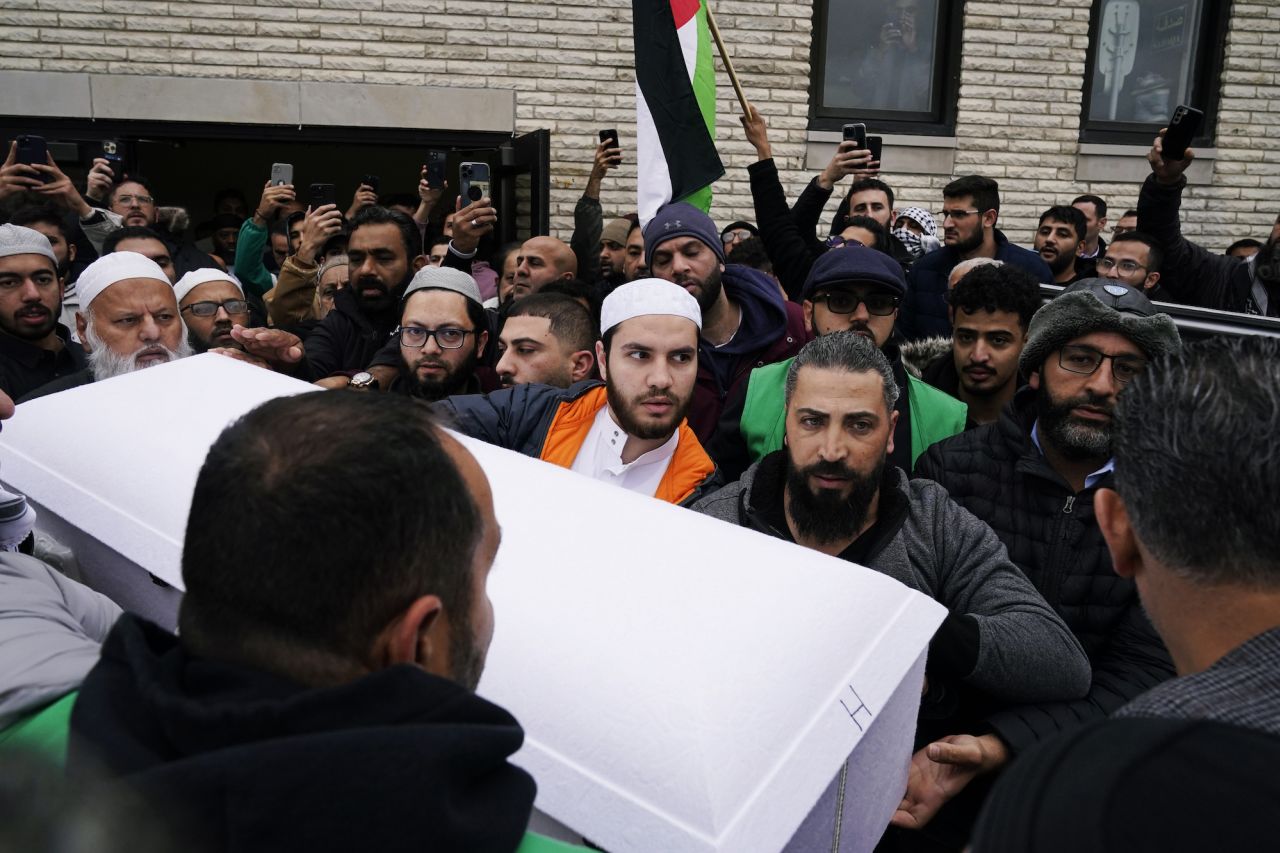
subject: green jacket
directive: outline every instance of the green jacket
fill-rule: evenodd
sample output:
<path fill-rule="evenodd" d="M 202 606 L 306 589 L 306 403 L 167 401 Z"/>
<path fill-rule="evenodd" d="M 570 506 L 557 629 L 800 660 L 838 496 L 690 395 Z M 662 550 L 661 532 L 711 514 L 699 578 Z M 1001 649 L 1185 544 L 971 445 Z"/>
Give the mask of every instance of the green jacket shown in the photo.
<path fill-rule="evenodd" d="M 785 431 L 785 379 L 793 358 L 754 369 L 750 376 L 739 427 L 753 461 L 758 461 L 769 453 L 782 448 Z M 911 461 L 913 468 L 919 456 L 934 443 L 964 431 L 968 405 L 908 374 L 907 388 L 911 430 Z"/>
<path fill-rule="evenodd" d="M 263 264 L 263 256 L 268 240 L 269 230 L 257 226 L 251 216 L 242 223 L 237 242 L 234 263 L 234 272 L 247 292 L 260 297 L 274 285 L 271 275 Z"/>
<path fill-rule="evenodd" d="M 70 717 L 78 692 L 72 691 L 44 708 L 21 719 L 0 730 L 0 755 L 13 750 L 25 750 L 37 752 L 59 766 L 65 764 L 70 724 Z"/>

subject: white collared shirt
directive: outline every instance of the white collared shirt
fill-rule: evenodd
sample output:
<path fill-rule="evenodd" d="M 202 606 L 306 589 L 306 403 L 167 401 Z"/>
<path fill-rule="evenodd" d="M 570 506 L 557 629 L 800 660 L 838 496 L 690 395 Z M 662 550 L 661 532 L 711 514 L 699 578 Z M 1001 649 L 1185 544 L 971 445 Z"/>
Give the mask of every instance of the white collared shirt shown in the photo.
<path fill-rule="evenodd" d="M 653 496 L 667 470 L 679 441 L 678 430 L 661 446 L 643 454 L 630 463 L 625 463 L 620 459 L 629 436 L 614 420 L 607 405 L 598 411 L 593 424 L 574 460 L 572 470 L 600 481 L 620 486 L 632 491 Z"/>

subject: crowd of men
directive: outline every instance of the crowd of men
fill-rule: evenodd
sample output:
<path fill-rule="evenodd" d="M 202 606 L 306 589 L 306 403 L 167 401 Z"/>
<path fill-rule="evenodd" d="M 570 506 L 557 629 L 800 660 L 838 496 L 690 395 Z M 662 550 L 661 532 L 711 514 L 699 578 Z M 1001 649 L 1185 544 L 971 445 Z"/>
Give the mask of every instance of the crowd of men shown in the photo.
<path fill-rule="evenodd" d="M 484 584 L 500 540 L 487 478 L 472 456 L 442 427 L 885 574 L 943 604 L 948 615 L 931 642 L 907 789 L 878 850 L 979 850 L 1255 848 L 1279 790 L 1265 766 L 1280 750 L 1280 527 L 1268 509 L 1280 485 L 1274 430 L 1280 410 L 1280 346 L 1265 337 L 1184 342 L 1160 301 L 1280 317 L 1280 216 L 1268 236 L 1215 254 L 1181 236 L 1179 205 L 1192 155 L 1167 161 L 1156 138 L 1138 203 L 1109 229 L 1107 200 L 1088 194 L 1047 207 L 1024 248 L 1000 231 L 998 181 L 972 174 L 945 185 L 938 214 L 897 203 L 870 152 L 847 141 L 793 202 L 781 182 L 763 118 L 751 111 L 742 123 L 759 159 L 748 168 L 756 218 L 723 225 L 684 201 L 665 204 L 650 221 L 604 214 L 599 192 L 622 151 L 602 141 L 567 243 L 546 234 L 494 249 L 497 207 L 459 198 L 444 221 L 431 220 L 445 189 L 422 178 L 416 196 L 382 198 L 362 184 L 348 209 L 302 206 L 292 185 L 267 183 L 254 209 L 229 192 L 198 246 L 149 181 L 96 160 L 82 192 L 53 161 L 0 167 L 0 416 L 28 401 L 204 352 L 218 353 L 336 390 L 269 402 L 232 424 L 213 445 L 195 488 L 184 552 L 180 633 L 175 637 L 33 558 L 32 514 L 19 494 L 0 497 L 0 749 L 33 744 L 76 775 L 119 777 L 172 809 L 169 832 L 215 849 L 558 849 L 527 831 L 534 781 L 508 761 L 523 735 L 512 715 L 474 694 L 494 623 Z M 321 530 L 298 519 L 348 517 L 356 506 L 362 523 Z M 853 177 L 830 224 L 821 213 L 843 178 Z M 1040 284 L 1066 288 L 1045 303 Z"/>

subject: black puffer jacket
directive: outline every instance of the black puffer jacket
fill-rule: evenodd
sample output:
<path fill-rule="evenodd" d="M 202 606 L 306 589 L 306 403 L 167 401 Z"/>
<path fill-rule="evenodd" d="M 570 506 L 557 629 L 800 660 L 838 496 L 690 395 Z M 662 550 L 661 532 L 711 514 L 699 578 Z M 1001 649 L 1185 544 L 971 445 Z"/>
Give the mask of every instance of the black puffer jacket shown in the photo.
<path fill-rule="evenodd" d="M 1013 562 L 1021 568 L 1080 640 L 1093 666 L 1093 684 L 1087 697 L 1080 701 L 1006 709 L 987 721 L 1015 753 L 1039 740 L 1087 720 L 1104 716 L 1174 673 L 1168 655 L 1140 607 L 1134 582 L 1116 575 L 1093 510 L 1093 493 L 1110 481 L 1110 474 L 1093 487 L 1077 493 L 1052 469 L 1030 439 L 1036 392 L 1024 387 L 998 421 L 935 444 L 918 461 L 914 475 L 940 482 L 956 502 L 989 524 L 1004 543 Z"/>

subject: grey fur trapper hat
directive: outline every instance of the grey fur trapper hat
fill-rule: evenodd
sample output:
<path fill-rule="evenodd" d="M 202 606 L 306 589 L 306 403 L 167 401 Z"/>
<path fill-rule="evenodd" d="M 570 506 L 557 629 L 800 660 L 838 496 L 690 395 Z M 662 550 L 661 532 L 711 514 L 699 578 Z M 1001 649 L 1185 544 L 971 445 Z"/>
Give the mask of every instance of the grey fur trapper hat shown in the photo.
<path fill-rule="evenodd" d="M 1039 370 L 1048 355 L 1074 339 L 1095 332 L 1114 332 L 1131 339 L 1151 360 L 1181 348 L 1181 339 L 1173 320 L 1166 314 L 1157 312 L 1155 306 L 1139 291 L 1112 280 L 1095 278 L 1077 281 L 1036 312 L 1030 323 L 1026 344 L 1018 364 L 1025 375 Z"/>

